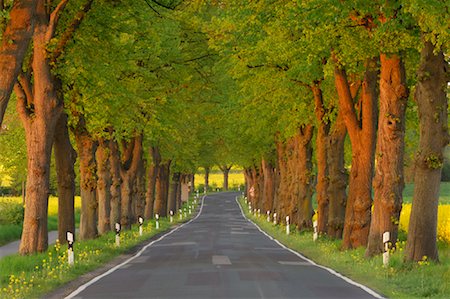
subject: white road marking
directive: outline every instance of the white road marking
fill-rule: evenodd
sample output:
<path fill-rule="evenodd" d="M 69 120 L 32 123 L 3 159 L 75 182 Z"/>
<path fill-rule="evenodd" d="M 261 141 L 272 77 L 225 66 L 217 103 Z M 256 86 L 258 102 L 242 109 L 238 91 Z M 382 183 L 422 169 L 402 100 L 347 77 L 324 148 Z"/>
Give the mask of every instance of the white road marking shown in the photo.
<path fill-rule="evenodd" d="M 197 219 L 201 215 L 203 208 L 204 204 L 204 200 L 207 195 L 202 196 L 202 203 L 199 212 L 196 217 L 185 223 L 175 228 L 167 233 L 163 235 L 159 238 L 151 242 L 145 246 L 136 254 L 122 263 L 114 267 L 102 274 L 96 277 L 84 284 L 79 287 L 74 291 L 64 298 L 69 299 L 74 298 L 88 287 L 98 281 L 102 278 L 112 273 L 118 269 L 122 267 L 141 255 L 145 250 L 154 244 L 162 240 L 166 237 L 170 235 L 179 229 L 189 224 Z"/>
<path fill-rule="evenodd" d="M 213 255 L 212 258 L 212 263 L 215 265 L 231 265 L 231 262 L 228 256 L 220 255 Z"/>
<path fill-rule="evenodd" d="M 348 283 L 358 287 L 376 298 L 384 299 L 384 297 L 368 287 L 358 283 L 343 275 L 330 268 L 320 265 L 309 259 L 297 252 L 287 247 L 280 242 L 269 235 L 264 231 L 255 223 L 253 221 L 246 217 L 241 206 L 238 201 L 236 196 L 235 200 L 239 207 L 241 211 L 242 216 L 255 226 L 257 229 L 271 240 L 272 240 L 280 246 L 285 249 L 296 255 L 300 258 L 310 263 L 315 266 L 325 270 L 334 275 L 342 279 Z"/>

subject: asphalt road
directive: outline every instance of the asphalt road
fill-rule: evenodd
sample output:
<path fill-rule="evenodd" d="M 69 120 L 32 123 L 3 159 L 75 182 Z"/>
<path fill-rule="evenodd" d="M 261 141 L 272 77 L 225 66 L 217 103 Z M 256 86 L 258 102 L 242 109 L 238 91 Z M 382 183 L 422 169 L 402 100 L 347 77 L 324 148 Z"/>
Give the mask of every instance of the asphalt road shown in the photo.
<path fill-rule="evenodd" d="M 236 193 L 221 193 L 206 196 L 200 215 L 194 220 L 150 246 L 137 257 L 94 282 L 90 282 L 68 296 L 74 298 L 374 298 L 377 294 L 349 282 L 325 269 L 319 267 L 282 247 L 262 233 L 257 227 L 244 218 L 235 199 Z"/>

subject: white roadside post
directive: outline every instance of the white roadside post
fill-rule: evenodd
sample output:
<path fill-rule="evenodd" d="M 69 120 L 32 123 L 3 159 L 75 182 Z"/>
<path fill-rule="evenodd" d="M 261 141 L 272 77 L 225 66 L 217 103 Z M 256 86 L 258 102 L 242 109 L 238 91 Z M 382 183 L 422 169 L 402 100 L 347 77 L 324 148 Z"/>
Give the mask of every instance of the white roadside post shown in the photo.
<path fill-rule="evenodd" d="M 182 211 L 183 210 L 179 209 L 179 219 L 182 220 L 183 218 Z"/>
<path fill-rule="evenodd" d="M 256 216 L 256 213 L 257 211 L 255 207 L 253 210 L 253 215 Z"/>
<path fill-rule="evenodd" d="M 289 217 L 290 216 L 286 216 L 286 234 L 289 235 L 290 233 Z"/>
<path fill-rule="evenodd" d="M 190 204 L 189 207 L 188 212 L 190 216 L 192 213 L 192 207 Z"/>
<path fill-rule="evenodd" d="M 273 224 L 276 225 L 277 223 L 277 213 L 274 213 L 273 216 Z"/>
<path fill-rule="evenodd" d="M 173 221 L 173 210 L 170 210 L 170 223 L 174 222 Z"/>
<path fill-rule="evenodd" d="M 121 227 L 120 223 L 115 223 L 115 229 L 116 233 L 115 238 L 115 243 L 118 248 L 120 245 L 120 235 Z"/>
<path fill-rule="evenodd" d="M 68 262 L 69 266 L 73 266 L 74 264 L 74 253 L 73 249 L 74 237 L 72 232 L 68 231 L 67 230 L 67 234 L 68 250 Z"/>
<path fill-rule="evenodd" d="M 184 218 L 187 218 L 187 211 L 185 206 L 184 209 Z"/>
<path fill-rule="evenodd" d="M 240 192 L 240 184 L 238 187 L 238 191 Z"/>
<path fill-rule="evenodd" d="M 139 235 L 142 236 L 143 234 L 143 226 L 144 220 L 140 215 L 138 219 L 139 223 Z"/>
<path fill-rule="evenodd" d="M 156 230 L 157 229 L 159 229 L 159 214 L 155 214 L 156 223 L 155 221 Z"/>
<path fill-rule="evenodd" d="M 313 234 L 313 241 L 316 241 L 318 238 L 318 225 L 317 221 L 314 221 L 313 224 L 314 233 Z"/>
<path fill-rule="evenodd" d="M 383 242 L 384 248 L 383 259 L 383 263 L 384 267 L 387 267 L 389 263 L 389 257 L 390 237 L 390 232 L 388 231 L 384 233 L 383 234 Z"/>
<path fill-rule="evenodd" d="M 260 214 L 261 210 L 259 208 L 257 211 L 257 216 L 260 217 Z"/>
<path fill-rule="evenodd" d="M 267 222 L 270 222 L 270 211 L 268 211 L 266 212 L 267 216 Z"/>

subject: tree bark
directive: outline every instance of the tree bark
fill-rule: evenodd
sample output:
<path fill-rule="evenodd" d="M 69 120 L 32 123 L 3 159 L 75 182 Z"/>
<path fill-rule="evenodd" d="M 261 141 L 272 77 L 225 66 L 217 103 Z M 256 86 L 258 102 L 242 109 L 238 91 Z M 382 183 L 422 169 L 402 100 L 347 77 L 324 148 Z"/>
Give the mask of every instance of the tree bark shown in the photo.
<path fill-rule="evenodd" d="M 15 0 L 9 15 L 9 21 L 2 36 L 2 41 L 0 47 L 0 128 L 5 113 L 14 84 L 21 70 L 22 64 L 32 37 L 34 29 L 36 5 L 37 0 Z"/>
<path fill-rule="evenodd" d="M 120 153 L 118 144 L 116 140 L 111 140 L 109 145 L 110 147 L 110 167 L 112 183 L 110 187 L 111 194 L 110 205 L 110 226 L 111 230 L 115 230 L 115 224 L 120 222 L 121 193 L 120 190 L 122 181 L 120 175 Z"/>
<path fill-rule="evenodd" d="M 135 182 L 136 189 L 135 196 L 135 215 L 138 217 L 144 217 L 145 209 L 146 198 L 145 181 L 145 162 L 143 158 L 143 157 L 142 153 L 138 162 L 138 167 Z M 134 220 L 137 221 L 137 218 Z"/>
<path fill-rule="evenodd" d="M 316 140 L 317 150 L 316 154 L 317 164 L 317 174 L 316 197 L 318 204 L 318 233 L 327 233 L 327 228 L 329 204 L 328 186 L 329 178 L 328 174 L 327 151 L 327 140 L 330 129 L 330 124 L 327 118 L 327 112 L 324 106 L 322 92 L 318 83 L 315 83 L 311 88 L 314 96 L 315 106 L 315 113 L 318 125 L 318 130 Z"/>
<path fill-rule="evenodd" d="M 100 235 L 101 235 L 111 230 L 110 216 L 111 210 L 111 187 L 112 183 L 110 167 L 110 141 L 103 138 L 99 139 L 99 144 L 96 151 L 97 171 L 97 178 L 98 176 L 97 185 L 98 209 L 98 231 Z"/>
<path fill-rule="evenodd" d="M 344 238 L 342 246 L 345 249 L 349 249 L 367 245 L 370 221 L 371 217 L 371 207 L 372 201 L 371 188 L 373 169 L 373 163 L 376 134 L 376 121 L 377 109 L 376 102 L 377 98 L 376 89 L 376 81 L 377 77 L 376 64 L 373 60 L 367 62 L 362 90 L 361 101 L 361 109 L 360 114 L 363 119 L 358 119 L 357 115 L 354 109 L 353 98 L 345 71 L 336 66 L 335 69 L 335 82 L 339 100 L 339 107 L 342 111 L 344 120 L 347 128 L 352 146 L 352 165 L 351 169 L 343 235 Z"/>
<path fill-rule="evenodd" d="M 268 210 L 271 214 L 272 213 L 274 200 L 275 190 L 274 172 L 275 172 L 274 168 L 270 162 L 268 162 L 264 159 L 262 159 L 261 166 L 262 173 L 263 177 L 263 204 L 262 211 L 266 213 Z"/>
<path fill-rule="evenodd" d="M 149 150 L 150 152 L 150 157 L 152 157 L 152 162 L 149 167 L 148 172 L 147 187 L 146 200 L 145 215 L 145 219 L 149 219 L 153 218 L 153 211 L 155 199 L 155 189 L 156 185 L 157 173 L 161 160 L 161 158 L 158 147 L 151 146 Z"/>
<path fill-rule="evenodd" d="M 170 214 L 170 211 L 176 212 L 177 200 L 177 196 L 178 192 L 177 189 L 180 182 L 180 178 L 181 174 L 179 172 L 176 172 L 172 174 L 172 179 L 170 183 L 170 188 L 169 192 L 167 210 L 167 214 Z"/>
<path fill-rule="evenodd" d="M 294 200 L 297 201 L 297 218 L 294 214 L 291 222 L 297 224 L 299 230 L 310 228 L 312 228 L 312 218 L 313 214 L 312 201 L 313 188 L 312 183 L 312 148 L 311 144 L 314 128 L 312 125 L 307 125 L 300 128 L 299 133 L 295 138 L 296 148 L 298 152 L 296 158 L 297 169 L 294 172 L 294 178 L 298 178 L 293 182 L 294 188 Z"/>
<path fill-rule="evenodd" d="M 154 207 L 155 214 L 157 214 L 161 217 L 167 216 L 166 211 L 167 213 L 168 190 L 168 183 L 170 172 L 170 162 L 165 162 L 160 164 L 157 171 L 156 184 L 156 196 L 155 200 Z"/>
<path fill-rule="evenodd" d="M 77 154 L 71 144 L 67 124 L 67 114 L 63 113 L 59 119 L 55 129 L 54 144 L 54 151 L 58 184 L 58 238 L 62 244 L 67 241 L 67 230 L 75 234 L 75 211 L 74 207 L 75 187 L 75 176 L 74 165 L 76 161 Z"/>
<path fill-rule="evenodd" d="M 219 167 L 223 173 L 223 187 L 224 191 L 228 191 L 229 173 L 232 167 L 232 165 L 229 166 L 225 165 L 220 165 Z"/>
<path fill-rule="evenodd" d="M 373 256 L 383 252 L 384 248 L 383 239 L 383 233 L 389 230 L 392 244 L 396 244 L 398 232 L 398 226 L 402 204 L 402 192 L 404 187 L 403 166 L 404 146 L 405 124 L 405 116 L 408 94 L 408 89 L 406 85 L 406 77 L 403 63 L 398 55 L 391 55 L 390 57 L 385 54 L 380 54 L 381 65 L 380 82 L 380 96 L 378 130 L 376 153 L 376 169 L 373 181 L 374 193 L 374 205 L 367 248 L 366 252 L 366 256 Z"/>
<path fill-rule="evenodd" d="M 33 59 L 30 71 L 20 76 L 20 83 L 15 84 L 15 90 L 17 97 L 17 108 L 25 130 L 27 149 L 28 166 L 24 221 L 23 230 L 19 252 L 23 255 L 47 250 L 48 244 L 47 217 L 51 152 L 57 122 L 62 114 L 62 104 L 56 92 L 55 79 L 52 73 L 46 54 L 46 47 L 49 40 L 49 21 L 44 0 L 39 0 L 36 9 L 36 22 L 33 37 Z M 31 78 L 31 70 L 33 74 L 33 82 Z"/>
<path fill-rule="evenodd" d="M 208 192 L 209 188 L 209 181 L 210 167 L 204 167 L 205 171 L 205 178 L 204 183 L 206 192 Z"/>
<path fill-rule="evenodd" d="M 426 41 L 422 50 L 415 95 L 418 105 L 420 132 L 419 148 L 416 155 L 415 166 L 414 194 L 408 232 L 407 244 L 405 254 L 406 261 L 419 261 L 426 257 L 431 260 L 439 260 L 436 241 L 437 235 L 437 217 L 439 198 L 439 190 L 443 160 L 443 151 L 449 142 L 448 127 L 448 101 L 446 95 L 448 80 L 448 65 L 444 58 L 443 52 L 434 53 L 434 47 L 430 42 Z"/>
<path fill-rule="evenodd" d="M 121 190 L 121 224 L 123 229 L 131 229 L 131 226 L 134 221 L 134 216 L 132 213 L 132 203 L 134 186 L 139 164 L 142 154 L 142 142 L 143 138 L 142 134 L 138 134 L 129 142 L 123 142 L 123 149 L 121 163 L 120 173 L 122 181 Z"/>
<path fill-rule="evenodd" d="M 343 231 L 345 218 L 345 212 L 347 197 L 346 190 L 348 179 L 348 175 L 345 167 L 344 152 L 345 139 L 347 131 L 343 117 L 342 112 L 339 111 L 336 121 L 332 129 L 328 139 L 328 148 L 327 152 L 329 172 L 328 190 L 329 202 L 329 208 L 327 230 L 327 234 L 330 238 L 341 239 Z"/>
<path fill-rule="evenodd" d="M 182 204 L 182 185 L 187 183 L 186 180 L 191 176 L 188 174 L 181 174 L 180 179 L 178 182 L 177 188 L 176 201 L 176 207 L 175 212 L 179 210 L 181 208 Z"/>
<path fill-rule="evenodd" d="M 97 189 L 96 163 L 95 154 L 97 145 L 92 138 L 86 129 L 84 117 L 80 114 L 78 124 L 74 129 L 74 133 L 80 161 L 80 172 L 81 206 L 80 231 L 79 235 L 82 240 L 95 238 L 98 234 L 97 225 L 98 212 Z"/>

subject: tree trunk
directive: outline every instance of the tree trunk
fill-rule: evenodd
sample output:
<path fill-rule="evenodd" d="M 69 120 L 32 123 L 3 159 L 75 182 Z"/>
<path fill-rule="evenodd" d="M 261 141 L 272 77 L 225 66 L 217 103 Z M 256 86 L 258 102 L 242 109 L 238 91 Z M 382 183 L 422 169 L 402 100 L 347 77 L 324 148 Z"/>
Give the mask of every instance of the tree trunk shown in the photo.
<path fill-rule="evenodd" d="M 438 253 L 436 241 L 437 235 L 437 218 L 441 173 L 443 162 L 443 152 L 449 141 L 448 128 L 448 104 L 446 94 L 448 79 L 448 65 L 444 58 L 443 51 L 433 54 L 434 46 L 429 42 L 425 42 L 424 47 L 421 52 L 421 58 L 415 96 L 417 101 L 420 125 L 420 135 L 419 148 L 416 155 L 415 166 L 414 194 L 408 232 L 407 244 L 405 254 L 406 260 L 419 261 L 426 257 L 432 260 L 438 261 Z"/>
<path fill-rule="evenodd" d="M 219 165 L 219 167 L 223 173 L 223 179 L 224 177 L 223 183 L 223 187 L 224 191 L 228 191 L 229 171 L 231 170 L 232 166 L 233 165 L 228 166 L 225 164 L 223 165 Z"/>
<path fill-rule="evenodd" d="M 313 188 L 312 183 L 312 148 L 311 144 L 314 128 L 312 125 L 308 125 L 300 128 L 300 133 L 296 136 L 296 145 L 297 153 L 296 158 L 297 169 L 294 171 L 295 175 L 293 178 L 298 178 L 293 182 L 294 186 L 294 198 L 297 202 L 297 217 L 292 217 L 292 223 L 296 223 L 300 231 L 307 228 L 312 228 L 312 218 L 313 214 L 312 201 Z"/>
<path fill-rule="evenodd" d="M 370 221 L 371 217 L 371 206 L 372 202 L 371 189 L 373 169 L 373 163 L 376 134 L 376 117 L 377 113 L 376 102 L 377 98 L 376 91 L 376 82 L 377 78 L 376 63 L 371 59 L 367 64 L 367 69 L 364 78 L 361 99 L 361 111 L 362 119 L 358 119 L 354 107 L 353 98 L 345 71 L 336 66 L 335 71 L 335 82 L 339 100 L 339 107 L 342 111 L 344 120 L 348 131 L 352 146 L 352 165 L 350 174 L 348 196 L 345 215 L 343 249 L 349 249 L 367 245 Z"/>
<path fill-rule="evenodd" d="M 380 97 L 378 131 L 376 154 L 376 169 L 373 181 L 374 193 L 374 206 L 369 235 L 366 256 L 373 256 L 383 252 L 384 248 L 383 241 L 383 233 L 389 230 L 391 243 L 395 245 L 397 240 L 399 219 L 402 206 L 402 192 L 404 187 L 403 166 L 404 146 L 405 124 L 405 116 L 408 94 L 408 89 L 406 85 L 406 77 L 404 67 L 400 57 L 396 55 L 388 56 L 382 53 L 380 56 L 381 65 L 380 82 Z"/>
<path fill-rule="evenodd" d="M 134 221 L 134 216 L 132 213 L 132 203 L 134 186 L 139 164 L 142 154 L 142 142 L 143 138 L 141 133 L 136 136 L 129 142 L 123 142 L 124 148 L 122 155 L 120 173 L 122 181 L 121 190 L 121 224 L 123 229 L 131 229 L 131 226 Z"/>
<path fill-rule="evenodd" d="M 204 183 L 206 192 L 208 192 L 209 188 L 209 181 L 210 167 L 205 167 L 205 178 Z"/>
<path fill-rule="evenodd" d="M 110 188 L 111 197 L 110 202 L 110 226 L 111 230 L 115 230 L 115 224 L 120 222 L 120 218 L 121 196 L 120 188 L 122 181 L 120 175 L 120 156 L 119 147 L 116 140 L 111 140 L 109 145 L 110 147 L 110 164 L 111 178 L 112 182 Z"/>
<path fill-rule="evenodd" d="M 145 215 L 145 219 L 149 219 L 153 218 L 153 211 L 155 199 L 155 189 L 156 185 L 157 173 L 161 160 L 161 158 L 158 147 L 151 146 L 149 152 L 150 150 L 150 157 L 152 157 L 152 162 L 149 167 L 148 173 L 147 186 L 146 200 Z"/>
<path fill-rule="evenodd" d="M 181 207 L 182 205 L 182 185 L 185 184 L 186 184 L 186 180 L 188 179 L 190 175 L 188 174 L 181 174 L 180 179 L 178 182 L 177 188 L 176 201 L 176 208 L 174 212 L 178 211 Z"/>
<path fill-rule="evenodd" d="M 330 124 L 327 118 L 326 112 L 327 112 L 324 106 L 322 92 L 318 83 L 317 83 L 311 87 L 314 96 L 315 104 L 315 113 L 318 125 L 318 130 L 316 140 L 317 150 L 316 154 L 317 164 L 317 174 L 316 197 L 318 205 L 318 233 L 327 233 L 328 212 L 329 206 L 328 184 L 329 178 L 328 174 L 327 151 L 327 140 L 330 128 Z"/>
<path fill-rule="evenodd" d="M 51 68 L 47 58 L 46 47 L 49 40 L 48 35 L 48 20 L 44 1 L 40 0 L 37 5 L 36 12 L 36 24 L 34 29 L 33 42 L 34 47 L 32 64 L 33 82 L 30 73 L 21 76 L 20 83 L 16 84 L 17 106 L 21 120 L 24 126 L 27 146 L 27 152 L 28 166 L 24 221 L 23 230 L 19 252 L 23 255 L 33 253 L 37 251 L 41 252 L 47 250 L 48 244 L 47 217 L 51 152 L 55 131 L 56 124 L 62 113 L 62 104 L 56 93 L 55 79 L 51 72 Z"/>
<path fill-rule="evenodd" d="M 67 230 L 75 234 L 75 211 L 74 207 L 75 185 L 75 176 L 74 165 L 76 161 L 77 155 L 70 141 L 67 123 L 67 114 L 63 113 L 59 119 L 56 127 L 54 141 L 54 151 L 58 184 L 58 238 L 62 244 L 67 241 Z"/>
<path fill-rule="evenodd" d="M 155 200 L 154 207 L 155 214 L 159 214 L 159 216 L 163 217 L 167 216 L 166 211 L 167 213 L 168 190 L 168 183 L 170 168 L 170 162 L 166 162 L 160 164 L 157 171 L 156 184 L 156 196 Z"/>
<path fill-rule="evenodd" d="M 341 239 L 343 231 L 345 218 L 345 212 L 347 197 L 346 190 L 348 179 L 348 175 L 345 166 L 344 154 L 345 150 L 344 148 L 347 131 L 341 111 L 339 111 L 336 121 L 328 139 L 328 151 L 327 149 L 329 180 L 328 185 L 329 207 L 327 230 L 327 234 L 330 238 Z"/>
<path fill-rule="evenodd" d="M 275 196 L 275 200 L 274 204 L 275 204 L 274 212 L 276 212 L 280 215 L 285 214 L 285 206 L 287 206 L 287 199 L 288 191 L 287 184 L 288 177 L 287 172 L 288 174 L 287 160 L 288 158 L 286 152 L 286 145 L 281 141 L 277 141 L 276 145 L 277 155 L 277 190 Z"/>
<path fill-rule="evenodd" d="M 87 131 L 85 125 L 84 117 L 80 115 L 78 124 L 74 131 L 80 162 L 80 178 L 81 200 L 80 236 L 80 239 L 92 239 L 98 236 L 97 223 L 97 213 L 98 205 L 96 193 L 97 193 L 97 183 L 95 154 L 97 145 Z"/>
<path fill-rule="evenodd" d="M 9 100 L 14 85 L 22 67 L 22 63 L 27 52 L 30 41 L 33 35 L 34 27 L 34 22 L 37 0 L 15 0 L 9 15 L 9 21 L 3 33 L 0 48 L 0 128 L 2 123 L 3 119 Z"/>
<path fill-rule="evenodd" d="M 138 162 L 138 167 L 135 182 L 136 189 L 135 198 L 135 215 L 138 217 L 144 217 L 145 209 L 146 198 L 145 181 L 145 163 L 142 154 Z M 137 221 L 137 218 L 134 220 Z"/>
<path fill-rule="evenodd" d="M 273 211 L 273 204 L 275 192 L 274 172 L 274 168 L 270 162 L 268 162 L 264 159 L 262 159 L 261 166 L 261 168 L 263 176 L 263 201 L 262 210 L 265 214 L 268 210 L 271 214 Z"/>
<path fill-rule="evenodd" d="M 172 174 L 172 179 L 170 183 L 170 188 L 169 192 L 167 210 L 167 214 L 170 214 L 170 211 L 176 212 L 177 196 L 178 191 L 177 190 L 178 186 L 180 182 L 180 172 L 176 172 Z"/>
<path fill-rule="evenodd" d="M 112 182 L 110 168 L 110 141 L 100 138 L 96 153 L 97 169 L 97 178 L 98 176 L 97 185 L 98 209 L 98 231 L 100 235 L 101 235 L 111 230 L 110 216 L 111 212 L 111 188 Z"/>

